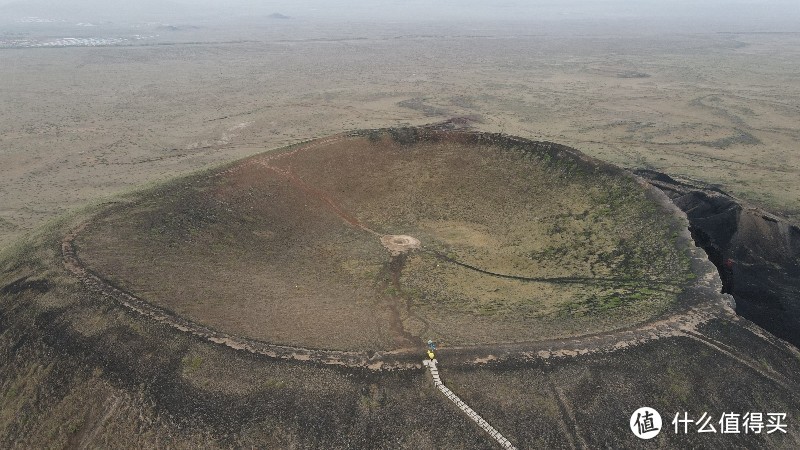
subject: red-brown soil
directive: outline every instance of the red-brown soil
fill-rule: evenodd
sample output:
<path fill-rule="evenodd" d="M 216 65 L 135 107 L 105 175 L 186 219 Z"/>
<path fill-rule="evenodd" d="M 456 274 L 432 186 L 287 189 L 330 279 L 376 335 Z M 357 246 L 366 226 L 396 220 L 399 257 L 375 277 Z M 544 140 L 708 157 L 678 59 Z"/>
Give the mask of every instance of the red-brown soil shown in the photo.
<path fill-rule="evenodd" d="M 222 171 L 197 177 L 143 195 L 140 199 L 99 216 L 75 240 L 77 254 L 92 272 L 122 290 L 180 317 L 226 334 L 289 347 L 364 352 L 413 350 L 430 338 L 454 346 L 508 344 L 610 331 L 642 322 L 669 309 L 681 292 L 690 268 L 675 237 L 680 224 L 670 211 L 663 210 L 631 176 L 549 145 L 489 135 L 427 129 L 404 129 L 335 137 L 251 158 Z"/>

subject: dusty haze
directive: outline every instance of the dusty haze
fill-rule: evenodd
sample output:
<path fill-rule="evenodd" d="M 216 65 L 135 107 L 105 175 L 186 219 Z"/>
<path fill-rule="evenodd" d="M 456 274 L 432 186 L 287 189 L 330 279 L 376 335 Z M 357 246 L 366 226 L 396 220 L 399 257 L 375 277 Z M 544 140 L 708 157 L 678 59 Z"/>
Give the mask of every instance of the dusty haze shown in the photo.
<path fill-rule="evenodd" d="M 794 218 L 800 213 L 800 167 L 795 149 L 800 136 L 800 83 L 795 73 L 800 65 L 800 11 L 792 1 L 755 2 L 565 1 L 533 2 L 507 1 L 488 6 L 482 1 L 295 1 L 291 2 L 147 0 L 0 1 L 0 226 L 0 246 L 60 213 L 137 186 L 294 142 L 349 129 L 423 124 L 459 116 L 474 117 L 477 128 L 563 143 L 624 167 L 652 169 L 711 182 L 743 198 Z"/>
<path fill-rule="evenodd" d="M 145 21 L 195 21 L 216 22 L 247 18 L 257 18 L 277 13 L 299 20 L 363 22 L 405 22 L 409 23 L 510 21 L 519 23 L 572 25 L 595 30 L 606 29 L 631 29 L 650 32 L 680 29 L 687 31 L 798 31 L 800 27 L 800 9 L 794 1 L 784 0 L 761 1 L 751 0 L 698 2 L 685 0 L 666 2 L 658 0 L 618 0 L 596 1 L 579 0 L 553 1 L 514 1 L 488 2 L 475 0 L 454 0 L 432 1 L 418 0 L 396 1 L 332 1 L 310 0 L 299 1 L 211 0 L 198 1 L 176 0 L 144 0 L 135 2 L 90 0 L 0 0 L 0 18 L 11 20 L 29 16 L 45 18 L 49 16 L 67 17 L 71 20 L 128 22 Z"/>

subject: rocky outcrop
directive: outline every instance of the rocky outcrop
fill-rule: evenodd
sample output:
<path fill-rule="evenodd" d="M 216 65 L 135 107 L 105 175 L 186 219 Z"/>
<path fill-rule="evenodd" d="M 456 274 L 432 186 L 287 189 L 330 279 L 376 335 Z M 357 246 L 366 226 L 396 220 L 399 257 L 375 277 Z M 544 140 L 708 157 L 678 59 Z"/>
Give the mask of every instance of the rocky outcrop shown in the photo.
<path fill-rule="evenodd" d="M 736 301 L 736 312 L 781 338 L 800 347 L 800 227 L 764 210 L 750 206 L 716 188 L 678 180 L 654 171 L 641 170 L 634 172 L 663 191 L 686 213 L 690 223 L 690 229 L 697 245 L 703 248 L 718 269 L 723 283 L 723 292 L 732 294 Z"/>

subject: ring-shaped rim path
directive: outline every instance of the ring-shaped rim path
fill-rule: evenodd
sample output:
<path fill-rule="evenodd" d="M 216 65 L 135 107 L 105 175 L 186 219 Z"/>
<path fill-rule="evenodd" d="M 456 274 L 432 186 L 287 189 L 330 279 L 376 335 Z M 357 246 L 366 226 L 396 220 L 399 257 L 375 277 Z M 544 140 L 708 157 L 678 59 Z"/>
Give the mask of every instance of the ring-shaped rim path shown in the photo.
<path fill-rule="evenodd" d="M 703 250 L 693 246 L 688 229 L 681 234 L 691 255 L 691 267 L 697 278 L 683 289 L 676 302 L 677 306 L 666 312 L 635 325 L 609 331 L 559 339 L 451 347 L 444 349 L 449 365 L 467 365 L 494 362 L 519 361 L 556 357 L 568 357 L 616 350 L 658 339 L 679 336 L 697 337 L 699 325 L 718 317 L 737 318 L 730 305 L 730 297 L 720 294 L 721 284 L 717 271 Z M 369 352 L 329 350 L 275 344 L 219 331 L 188 319 L 156 305 L 118 287 L 86 267 L 75 251 L 74 239 L 88 226 L 86 222 L 68 232 L 61 242 L 61 252 L 65 268 L 91 291 L 112 300 L 141 317 L 215 344 L 275 359 L 302 361 L 319 364 L 376 370 L 421 369 L 420 354 L 423 350 L 401 350 Z M 679 215 L 684 215 L 661 191 L 642 181 L 644 188 L 649 190 L 663 207 Z M 293 152 L 329 143 L 345 135 L 338 135 L 301 144 Z M 249 162 L 264 163 L 251 158 L 222 172 L 230 172 Z M 770 341 L 769 335 L 746 324 L 747 328 Z M 533 142 L 520 138 L 510 138 L 520 142 Z M 219 171 L 209 176 L 220 176 Z"/>

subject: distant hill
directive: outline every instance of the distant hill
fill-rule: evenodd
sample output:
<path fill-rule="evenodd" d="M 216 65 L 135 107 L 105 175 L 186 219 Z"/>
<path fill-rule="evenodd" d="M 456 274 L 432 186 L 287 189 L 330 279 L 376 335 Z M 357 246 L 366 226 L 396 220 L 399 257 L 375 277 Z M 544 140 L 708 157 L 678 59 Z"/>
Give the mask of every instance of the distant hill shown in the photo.
<path fill-rule="evenodd" d="M 268 18 L 273 19 L 289 19 L 292 17 L 279 13 L 276 12 L 269 15 Z"/>
<path fill-rule="evenodd" d="M 162 20 L 166 18 L 185 18 L 194 17 L 207 13 L 207 9 L 190 6 L 170 0 L 138 0 L 134 2 L 123 0 L 18 0 L 7 4 L 0 6 L 0 18 L 13 20 L 28 17 L 34 17 L 74 21 L 99 20 L 107 20 L 121 22 L 130 22 L 148 20 Z"/>

